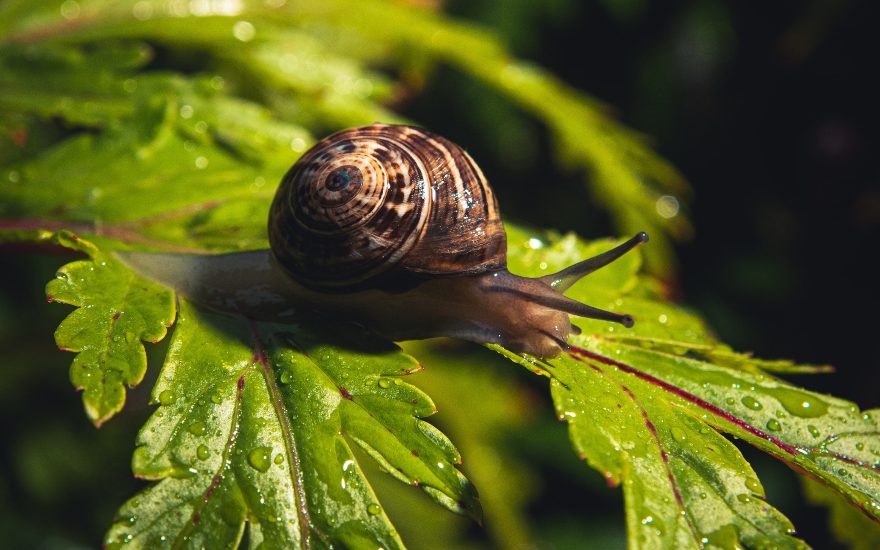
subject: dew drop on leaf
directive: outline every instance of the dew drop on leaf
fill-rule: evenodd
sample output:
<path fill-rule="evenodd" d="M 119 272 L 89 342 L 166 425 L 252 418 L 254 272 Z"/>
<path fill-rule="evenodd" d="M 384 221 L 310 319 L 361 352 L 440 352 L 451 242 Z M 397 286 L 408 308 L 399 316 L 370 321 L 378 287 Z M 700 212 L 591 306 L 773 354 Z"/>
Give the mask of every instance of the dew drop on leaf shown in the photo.
<path fill-rule="evenodd" d="M 378 382 L 379 387 L 384 389 L 388 389 L 392 386 L 392 382 L 389 380 L 385 378 L 380 378 Z"/>
<path fill-rule="evenodd" d="M 767 421 L 766 425 L 767 429 L 771 430 L 772 431 L 777 431 L 781 430 L 781 426 L 780 422 L 774 419 L 771 419 Z"/>
<path fill-rule="evenodd" d="M 280 454 L 280 453 L 275 456 L 274 461 L 275 464 L 278 465 L 282 464 L 284 462 L 284 458 L 283 454 Z"/>
<path fill-rule="evenodd" d="M 203 445 L 200 445 L 197 449 L 197 457 L 201 460 L 205 460 L 210 456 L 210 452 L 207 446 Z"/>
<path fill-rule="evenodd" d="M 757 479 L 749 477 L 744 482 L 745 486 L 751 491 L 756 493 L 760 493 L 761 487 L 760 483 Z"/>
<path fill-rule="evenodd" d="M 248 454 L 248 463 L 255 469 L 261 472 L 266 472 L 269 468 L 271 464 L 271 448 L 267 447 L 257 447 Z"/>
<path fill-rule="evenodd" d="M 198 421 L 193 423 L 188 427 L 188 431 L 192 434 L 198 436 L 204 435 L 206 432 L 206 425 L 202 421 Z"/>
<path fill-rule="evenodd" d="M 371 504 L 367 506 L 367 512 L 371 515 L 378 515 L 381 511 L 381 509 L 378 504 L 372 503 Z"/>
<path fill-rule="evenodd" d="M 827 413 L 828 409 L 828 404 L 805 392 L 787 388 L 766 388 L 763 391 L 779 401 L 780 403 L 789 413 L 802 418 L 813 418 L 821 416 Z"/>
<path fill-rule="evenodd" d="M 677 427 L 673 427 L 671 431 L 674 440 L 680 443 L 684 443 L 687 439 L 686 434 L 682 430 Z"/>
<path fill-rule="evenodd" d="M 289 370 L 284 370 L 281 374 L 279 378 L 281 383 L 284 384 L 289 384 L 293 381 L 293 377 Z"/>
<path fill-rule="evenodd" d="M 763 408 L 762 404 L 751 396 L 746 396 L 741 399 L 742 404 L 753 410 L 760 410 Z"/>
<path fill-rule="evenodd" d="M 217 404 L 223 403 L 222 402 L 222 395 L 218 392 L 216 392 L 211 395 L 210 399 L 212 403 Z"/>
<path fill-rule="evenodd" d="M 174 402 L 175 398 L 171 390 L 163 390 L 158 396 L 158 400 L 159 404 L 164 405 L 169 405 Z"/>
<path fill-rule="evenodd" d="M 735 526 L 728 524 L 706 535 L 701 541 L 705 545 L 712 545 L 727 550 L 739 550 L 743 548 L 739 543 L 739 535 Z"/>
<path fill-rule="evenodd" d="M 821 433 L 818 428 L 812 425 L 808 425 L 807 428 L 809 432 L 812 436 L 817 438 L 820 437 Z"/>
<path fill-rule="evenodd" d="M 742 494 L 737 495 L 737 499 L 742 503 L 746 504 L 752 501 L 751 497 L 747 494 L 744 493 Z"/>

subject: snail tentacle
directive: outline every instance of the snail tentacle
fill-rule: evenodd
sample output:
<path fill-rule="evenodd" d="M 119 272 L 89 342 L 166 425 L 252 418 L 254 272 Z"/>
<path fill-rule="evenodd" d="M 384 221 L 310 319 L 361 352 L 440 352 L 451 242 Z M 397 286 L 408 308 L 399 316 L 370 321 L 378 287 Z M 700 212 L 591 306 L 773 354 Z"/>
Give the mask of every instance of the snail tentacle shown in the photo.
<path fill-rule="evenodd" d="M 640 244 L 647 242 L 649 238 L 647 232 L 640 232 L 627 241 L 610 250 L 572 265 L 556 273 L 538 278 L 549 286 L 563 292 L 582 278 L 614 261 Z"/>

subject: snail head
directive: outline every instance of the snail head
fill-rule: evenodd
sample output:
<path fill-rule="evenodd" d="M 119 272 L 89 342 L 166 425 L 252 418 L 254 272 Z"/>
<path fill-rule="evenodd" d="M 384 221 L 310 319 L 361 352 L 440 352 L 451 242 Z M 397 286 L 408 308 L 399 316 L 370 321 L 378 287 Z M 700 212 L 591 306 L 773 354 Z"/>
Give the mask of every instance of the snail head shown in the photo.
<path fill-rule="evenodd" d="M 569 347 L 566 341 L 569 334 L 581 331 L 570 322 L 569 315 L 619 323 L 629 328 L 635 323 L 631 315 L 615 313 L 587 305 L 565 296 L 564 292 L 582 278 L 612 262 L 648 239 L 647 233 L 640 232 L 629 240 L 608 251 L 570 266 L 556 273 L 536 278 L 526 278 L 510 274 L 506 270 L 484 275 L 480 285 L 485 299 L 494 303 L 493 294 L 506 304 L 505 321 L 495 325 L 504 327 L 505 331 L 495 337 L 496 342 L 515 351 L 524 351 L 542 357 L 553 357 Z M 489 308 L 497 312 L 500 308 L 494 308 L 490 304 Z"/>

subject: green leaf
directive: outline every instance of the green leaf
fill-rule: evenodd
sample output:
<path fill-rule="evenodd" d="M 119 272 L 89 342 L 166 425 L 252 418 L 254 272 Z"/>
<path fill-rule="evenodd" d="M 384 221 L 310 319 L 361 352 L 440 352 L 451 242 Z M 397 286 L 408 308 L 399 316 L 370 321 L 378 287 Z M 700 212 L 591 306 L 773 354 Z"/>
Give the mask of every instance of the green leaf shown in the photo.
<path fill-rule="evenodd" d="M 571 337 L 572 349 L 555 360 L 539 361 L 495 348 L 513 360 L 551 378 L 551 390 L 559 419 L 569 423 L 572 442 L 579 455 L 614 483 L 623 483 L 628 531 L 633 547 L 698 547 L 702 545 L 801 547 L 788 520 L 766 502 L 760 481 L 736 448 L 718 432 L 725 432 L 757 446 L 800 471 L 806 471 L 846 497 L 869 516 L 880 521 L 880 428 L 877 410 L 860 413 L 853 403 L 797 388 L 760 371 L 766 362 L 735 354 L 718 345 L 694 317 L 656 296 L 649 285 L 635 279 L 639 259 L 635 256 L 615 263 L 571 289 L 570 296 L 600 307 L 633 313 L 638 323 L 631 329 L 578 320 L 585 334 Z M 600 249 L 595 245 L 585 245 L 570 237 L 553 243 L 512 230 L 510 253 L 513 268 L 532 274 L 551 272 L 570 262 L 572 256 L 588 257 Z"/>
<path fill-rule="evenodd" d="M 620 232 L 650 231 L 655 239 L 654 247 L 646 252 L 653 272 L 669 274 L 675 266 L 668 236 L 685 239 L 691 232 L 690 224 L 678 208 L 690 192 L 683 178 L 671 165 L 650 150 L 644 138 L 614 121 L 599 102 L 563 83 L 543 69 L 514 58 L 490 30 L 396 2 L 384 0 L 315 0 L 270 4 L 257 0 L 246 0 L 217 10 L 202 4 L 191 9 L 150 1 L 110 2 L 95 0 L 77 3 L 75 13 L 57 2 L 35 8 L 25 17 L 10 8 L 0 15 L 0 30 L 6 31 L 2 42 L 13 45 L 85 44 L 132 38 L 154 41 L 182 50 L 204 51 L 254 78 L 273 108 L 284 117 L 314 125 L 335 126 L 401 120 L 378 101 L 389 96 L 386 80 L 367 68 L 368 63 L 406 67 L 414 55 L 454 66 L 481 81 L 545 123 L 553 136 L 560 162 L 584 173 L 597 201 L 609 209 Z M 281 89 L 298 94 L 296 104 Z M 76 110 L 61 108 L 74 117 L 80 116 Z M 234 26 L 239 23 L 247 25 L 244 34 Z"/>
<path fill-rule="evenodd" d="M 163 542 L 186 547 L 236 547 L 247 520 L 249 544 L 285 547 L 310 545 L 356 547 L 403 547 L 352 454 L 352 444 L 361 448 L 395 478 L 417 487 L 450 510 L 479 517 L 480 509 L 473 487 L 455 467 L 461 457 L 441 432 L 419 419 L 434 413 L 432 400 L 402 379 L 421 367 L 392 346 L 350 330 L 319 334 L 301 327 L 254 322 L 202 311 L 183 302 L 169 353 L 152 396 L 160 406 L 140 432 L 132 466 L 137 476 L 162 480 L 124 505 L 105 542 L 111 547 L 127 543 L 150 548 Z"/>
<path fill-rule="evenodd" d="M 871 550 L 880 547 L 880 525 L 872 521 L 864 514 L 850 505 L 840 494 L 804 476 L 802 482 L 806 499 L 814 504 L 829 508 L 831 529 L 838 540 L 854 550 Z"/>
<path fill-rule="evenodd" d="M 527 392 L 503 371 L 504 361 L 487 350 L 462 342 L 435 339 L 426 341 L 404 343 L 404 350 L 417 357 L 426 368 L 418 377 L 419 386 L 436 398 L 439 410 L 436 420 L 448 435 L 454 440 L 464 456 L 473 457 L 466 464 L 468 475 L 479 488 L 486 515 L 485 525 L 497 547 L 511 549 L 534 540 L 527 517 L 526 506 L 536 487 L 531 470 L 505 443 L 510 438 L 513 427 L 522 427 L 528 418 L 538 411 L 529 411 Z"/>
<path fill-rule="evenodd" d="M 286 126 L 282 130 L 260 119 L 261 112 L 230 100 L 204 99 L 189 118 L 182 117 L 180 99 L 162 96 L 142 110 L 138 121 L 95 135 L 84 134 L 67 140 L 36 158 L 0 173 L 10 183 L 0 187 L 0 213 L 17 218 L 26 218 L 39 227 L 71 227 L 82 233 L 95 233 L 118 241 L 182 251 L 215 247 L 230 248 L 261 246 L 265 241 L 265 218 L 274 185 L 299 153 L 290 148 L 304 149 L 309 135 Z M 229 151 L 229 145 L 248 150 L 257 146 L 278 162 L 254 164 Z M 194 117 L 205 135 L 202 141 L 197 141 L 187 127 Z M 236 141 L 237 132 L 251 136 L 245 141 Z M 223 127 L 212 140 L 213 127 Z M 285 155 L 279 154 L 278 146 L 289 152 Z M 256 133 L 250 125 L 262 129 Z"/>
<path fill-rule="evenodd" d="M 125 401 L 125 386 L 134 387 L 142 381 L 146 370 L 146 357 L 143 342 L 155 343 L 163 338 L 175 315 L 173 293 L 150 281 L 140 278 L 111 256 L 101 252 L 92 244 L 65 231 L 50 237 L 53 243 L 88 255 L 89 259 L 69 263 L 59 269 L 55 278 L 46 285 L 47 301 L 72 305 L 78 308 L 64 319 L 54 335 L 59 349 L 77 353 L 70 370 L 71 381 L 77 389 L 83 391 L 83 402 L 89 418 L 98 426 L 122 409 Z"/>

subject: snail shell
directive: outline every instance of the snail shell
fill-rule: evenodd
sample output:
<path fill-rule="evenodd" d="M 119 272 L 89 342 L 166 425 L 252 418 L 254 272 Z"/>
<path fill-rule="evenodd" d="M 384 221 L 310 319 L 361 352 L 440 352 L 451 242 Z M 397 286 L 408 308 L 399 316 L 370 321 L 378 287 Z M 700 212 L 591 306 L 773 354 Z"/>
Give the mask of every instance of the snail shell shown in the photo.
<path fill-rule="evenodd" d="M 318 143 L 293 165 L 281 182 L 270 211 L 269 238 L 276 260 L 292 277 L 305 286 L 330 293 L 394 285 L 402 273 L 420 277 L 469 275 L 506 268 L 506 239 L 496 199 L 479 167 L 463 149 L 447 140 L 421 128 L 376 124 L 339 132 Z"/>
<path fill-rule="evenodd" d="M 118 257 L 142 275 L 172 287 L 192 301 L 214 309 L 272 321 L 301 321 L 321 314 L 335 322 L 356 322 L 393 341 L 445 336 L 483 343 L 497 343 L 513 351 L 551 358 L 567 347 L 568 334 L 579 331 L 570 321 L 569 314 L 632 325 L 633 318 L 583 304 L 562 295 L 574 282 L 620 257 L 648 238 L 644 232 L 608 251 L 550 275 L 530 279 L 506 271 L 506 239 L 496 199 L 480 169 L 466 152 L 446 139 L 419 128 L 376 124 L 340 132 L 323 140 L 302 156 L 284 177 L 271 206 L 268 225 L 271 249 L 219 255 L 163 254 L 123 251 Z"/>

